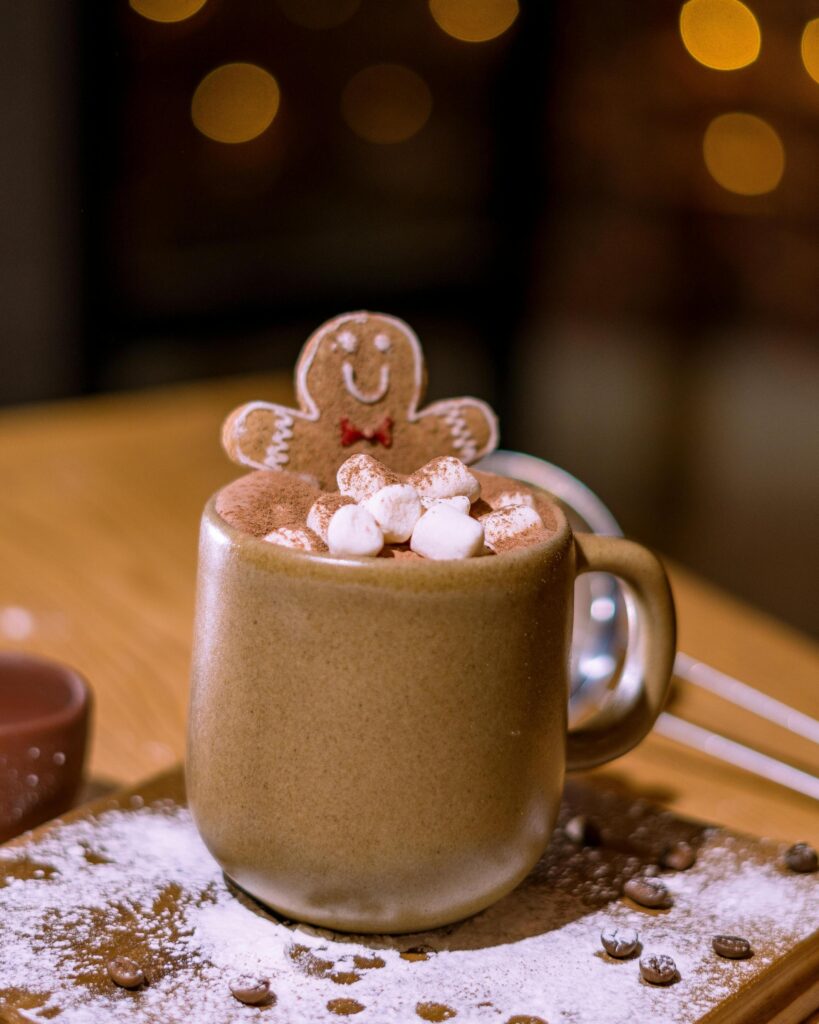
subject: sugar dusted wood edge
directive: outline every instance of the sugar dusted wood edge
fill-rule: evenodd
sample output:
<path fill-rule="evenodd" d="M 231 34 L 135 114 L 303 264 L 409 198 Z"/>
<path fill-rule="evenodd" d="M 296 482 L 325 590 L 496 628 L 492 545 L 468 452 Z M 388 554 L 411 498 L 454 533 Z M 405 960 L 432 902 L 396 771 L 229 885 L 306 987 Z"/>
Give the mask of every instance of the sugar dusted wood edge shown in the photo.
<path fill-rule="evenodd" d="M 753 984 L 728 998 L 725 1002 L 705 1016 L 698 1019 L 697 1024 L 801 1024 L 812 1024 L 817 1018 L 806 1019 L 819 1005 L 819 930 L 771 964 L 754 980 Z M 139 784 L 130 786 L 91 801 L 8 842 L 3 848 L 20 849 L 33 845 L 52 830 L 79 820 L 85 820 L 112 810 L 134 810 L 137 806 L 133 801 L 135 797 L 140 797 L 139 807 L 167 800 L 178 806 L 186 805 L 183 767 L 177 766 Z M 0 1007 L 0 1024 L 28 1024 L 29 1018 L 16 1010 Z M 593 775 L 584 783 L 593 785 Z"/>
<path fill-rule="evenodd" d="M 152 777 L 140 783 L 121 788 L 76 807 L 57 818 L 51 820 L 0 845 L 0 849 L 25 849 L 36 844 L 39 840 L 50 832 L 76 821 L 86 820 L 113 810 L 135 810 L 132 799 L 138 795 L 147 806 L 158 801 L 169 800 L 180 806 L 186 805 L 184 771 L 180 765 Z M 15 1009 L 4 1007 L 0 1002 L 0 1024 L 30 1024 L 31 1018 Z"/>
<path fill-rule="evenodd" d="M 819 1004 L 819 930 L 771 965 L 757 978 L 752 986 L 730 997 L 720 1006 L 699 1020 L 697 1024 L 780 1024 L 800 1024 Z"/>

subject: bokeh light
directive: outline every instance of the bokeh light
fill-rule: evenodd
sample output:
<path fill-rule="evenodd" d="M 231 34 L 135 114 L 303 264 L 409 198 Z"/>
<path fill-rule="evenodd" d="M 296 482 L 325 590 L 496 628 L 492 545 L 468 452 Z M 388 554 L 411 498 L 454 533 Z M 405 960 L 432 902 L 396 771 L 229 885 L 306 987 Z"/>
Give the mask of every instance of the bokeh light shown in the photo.
<path fill-rule="evenodd" d="M 344 90 L 341 103 L 343 116 L 350 128 L 361 137 L 370 142 L 384 144 L 403 142 L 418 133 L 429 118 L 432 107 L 432 95 L 425 81 L 415 72 L 401 65 L 380 64 L 365 68 L 351 78 Z"/>
<path fill-rule="evenodd" d="M 280 97 L 279 87 L 274 77 L 264 69 L 250 63 L 232 63 L 218 67 L 205 76 L 196 89 L 191 103 L 191 113 L 194 124 L 201 133 L 214 140 L 225 143 L 242 143 L 257 137 L 269 127 L 278 112 Z"/>
<path fill-rule="evenodd" d="M 703 143 L 703 152 L 706 166 L 713 178 L 726 190 L 743 195 L 760 195 L 774 190 L 780 183 L 785 167 L 785 154 L 783 144 L 773 127 L 761 118 L 749 114 L 734 112 L 721 115 L 713 119 L 706 131 Z"/>
<path fill-rule="evenodd" d="M 287 18 L 293 22 L 309 29 L 326 29 L 336 27 L 349 19 L 360 7 L 361 0 L 278 0 L 278 5 Z"/>
<path fill-rule="evenodd" d="M 819 84 L 819 17 L 808 22 L 804 29 L 801 41 L 801 52 L 803 63 L 807 72 Z"/>
<path fill-rule="evenodd" d="M 753 63 L 759 55 L 761 43 L 761 33 L 756 17 L 749 8 L 738 0 L 689 0 L 682 7 L 680 15 L 680 30 L 683 42 L 690 55 L 707 67 L 718 70 L 735 70 Z"/>
<path fill-rule="evenodd" d="M 430 12 L 441 29 L 449 35 L 459 40 L 469 42 L 484 42 L 498 37 L 509 29 L 519 14 L 519 0 L 429 0 Z"/>
<path fill-rule="evenodd" d="M 171 23 L 183 21 L 193 16 L 204 6 L 207 0 L 129 0 L 131 8 L 139 14 L 150 20 L 163 23 Z"/>

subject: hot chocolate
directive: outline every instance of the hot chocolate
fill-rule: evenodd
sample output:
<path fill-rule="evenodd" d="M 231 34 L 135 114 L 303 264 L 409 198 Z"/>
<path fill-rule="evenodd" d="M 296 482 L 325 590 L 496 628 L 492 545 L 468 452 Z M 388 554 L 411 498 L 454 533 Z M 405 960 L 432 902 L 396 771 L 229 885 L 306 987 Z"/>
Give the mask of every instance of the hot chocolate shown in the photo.
<path fill-rule="evenodd" d="M 337 472 L 339 491 L 322 491 L 309 480 L 291 473 L 259 470 L 242 477 L 223 489 L 216 499 L 216 510 L 231 526 L 272 543 L 309 552 L 342 556 L 447 560 L 454 558 L 497 555 L 546 541 L 556 530 L 555 506 L 544 493 L 508 478 L 470 469 L 454 457 L 438 457 L 408 476 L 398 475 L 373 457 L 362 453 L 346 460 Z"/>

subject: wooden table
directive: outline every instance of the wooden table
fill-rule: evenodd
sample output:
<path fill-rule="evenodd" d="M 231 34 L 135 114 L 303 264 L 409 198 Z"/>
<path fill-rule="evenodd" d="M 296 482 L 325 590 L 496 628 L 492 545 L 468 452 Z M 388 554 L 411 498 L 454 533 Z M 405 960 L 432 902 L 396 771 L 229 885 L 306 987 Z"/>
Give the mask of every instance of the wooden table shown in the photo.
<path fill-rule="evenodd" d="M 90 773 L 95 783 L 130 783 L 160 770 L 183 758 L 198 518 L 206 497 L 238 473 L 222 453 L 218 439 L 221 419 L 236 403 L 256 397 L 288 402 L 291 388 L 284 378 L 252 378 L 15 410 L 0 414 L 0 647 L 33 650 L 74 664 L 91 681 L 97 698 Z M 819 816 L 815 802 L 653 735 L 641 747 L 602 771 L 645 796 L 663 802 L 678 812 L 762 835 L 819 843 Z M 788 628 L 730 598 L 679 567 L 671 567 L 678 608 L 681 649 L 811 714 L 819 715 L 819 653 L 815 645 Z M 675 712 L 813 772 L 819 772 L 817 748 L 690 687 L 678 687 L 674 699 Z"/>

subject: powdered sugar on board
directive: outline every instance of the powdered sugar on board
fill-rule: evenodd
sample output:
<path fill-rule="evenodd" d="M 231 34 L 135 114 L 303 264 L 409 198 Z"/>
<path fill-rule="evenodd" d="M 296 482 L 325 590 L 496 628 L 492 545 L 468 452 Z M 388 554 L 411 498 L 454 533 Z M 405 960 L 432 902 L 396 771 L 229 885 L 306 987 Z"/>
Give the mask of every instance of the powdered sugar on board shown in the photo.
<path fill-rule="evenodd" d="M 680 1024 L 695 1021 L 760 975 L 787 951 L 819 929 L 819 884 L 816 877 L 788 874 L 779 864 L 779 848 L 716 830 L 705 830 L 611 794 L 594 794 L 592 807 L 603 830 L 603 847 L 579 849 L 559 827 L 547 854 L 526 882 L 486 912 L 456 926 L 410 937 L 346 938 L 282 923 L 232 889 L 202 844 L 187 810 L 169 801 L 111 811 L 53 829 L 26 845 L 0 849 L 0 1009 L 15 1008 L 20 1020 L 43 1021 L 56 1016 L 67 1024 L 138 1022 L 233 1024 L 262 1014 L 261 1021 L 320 1022 L 353 1015 L 363 1024 L 452 1019 L 465 1022 L 506 1022 L 518 1015 L 533 1021 L 609 1024 L 636 1020 Z M 669 911 L 644 911 L 617 895 L 624 879 L 647 869 L 661 843 L 683 837 L 700 847 L 697 863 L 690 871 L 662 874 L 676 901 Z M 644 949 L 673 956 L 681 979 L 669 988 L 655 988 L 640 980 L 637 959 L 614 961 L 600 948 L 599 931 L 612 923 L 638 928 Z M 276 999 L 262 1008 L 242 1006 L 230 995 L 229 980 L 248 972 L 268 976 Z M 106 962 L 123 953 L 144 966 L 150 985 L 135 993 L 115 988 L 106 975 Z M 721 961 L 710 948 L 716 933 L 745 935 L 756 951 L 748 961 Z M 419 945 L 434 950 L 402 957 L 401 952 Z M 588 796 L 576 787 L 569 799 Z M 567 805 L 561 820 L 578 809 Z"/>

